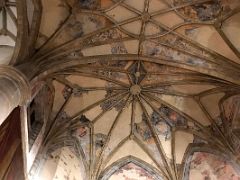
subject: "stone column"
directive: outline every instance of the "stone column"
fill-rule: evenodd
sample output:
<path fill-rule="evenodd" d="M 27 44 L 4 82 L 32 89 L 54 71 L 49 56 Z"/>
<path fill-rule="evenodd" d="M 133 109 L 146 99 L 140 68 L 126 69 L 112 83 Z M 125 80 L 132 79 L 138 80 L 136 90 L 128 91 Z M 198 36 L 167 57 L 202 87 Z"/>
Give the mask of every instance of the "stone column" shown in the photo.
<path fill-rule="evenodd" d="M 31 96 L 30 86 L 28 81 L 24 74 L 23 75 L 20 71 L 13 67 L 4 65 L 0 65 L 0 126 L 2 123 L 12 111 L 15 107 L 20 106 L 21 106 L 27 103 Z"/>

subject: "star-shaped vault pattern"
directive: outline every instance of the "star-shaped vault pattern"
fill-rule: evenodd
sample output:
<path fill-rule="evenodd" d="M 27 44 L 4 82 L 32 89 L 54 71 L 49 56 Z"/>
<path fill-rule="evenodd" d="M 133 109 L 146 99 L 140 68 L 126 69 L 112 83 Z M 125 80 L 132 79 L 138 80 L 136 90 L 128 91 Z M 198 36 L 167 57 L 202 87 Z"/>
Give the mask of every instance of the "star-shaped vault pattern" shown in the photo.
<path fill-rule="evenodd" d="M 47 18 L 42 18 L 39 25 L 40 34 L 36 37 L 35 50 L 29 53 L 29 61 L 37 67 L 31 78 L 35 84 L 41 81 L 45 81 L 48 87 L 54 92 L 51 111 L 47 124 L 48 130 L 44 139 L 44 151 L 48 155 L 60 148 L 67 146 L 71 147 L 83 163 L 83 170 L 87 179 L 106 179 L 116 172 L 112 169 L 125 167 L 126 163 L 132 163 L 144 169 L 149 173 L 154 174 L 153 178 L 175 180 L 192 178 L 194 162 L 197 168 L 196 156 L 220 157 L 225 164 L 234 164 L 239 169 L 239 158 L 232 159 L 233 156 L 238 157 L 240 144 L 239 135 L 239 76 L 240 46 L 236 28 L 237 21 L 240 16 L 240 5 L 239 1 L 211 0 L 94 0 L 85 1 L 64 0 L 51 2 L 42 1 L 43 8 L 42 17 L 47 17 L 49 12 L 55 12 L 51 17 L 55 20 L 50 23 Z M 239 177 L 238 173 L 230 168 L 233 175 Z M 228 162 L 225 157 L 233 160 Z"/>

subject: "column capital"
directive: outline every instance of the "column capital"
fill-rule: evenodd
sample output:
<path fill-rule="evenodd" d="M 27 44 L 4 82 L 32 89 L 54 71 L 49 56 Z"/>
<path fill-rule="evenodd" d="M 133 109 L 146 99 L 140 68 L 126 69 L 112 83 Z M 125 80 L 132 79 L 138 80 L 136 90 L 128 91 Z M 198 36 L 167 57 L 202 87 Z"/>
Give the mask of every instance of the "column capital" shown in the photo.
<path fill-rule="evenodd" d="M 24 74 L 14 67 L 6 65 L 0 65 L 0 79 L 5 79 L 9 81 L 14 84 L 15 88 L 16 86 L 16 91 L 18 91 L 20 92 L 20 96 L 18 105 L 22 106 L 23 105 L 27 104 L 31 97 L 31 91 L 30 84 L 27 78 Z M 1 88 L 0 90 L 1 92 Z"/>

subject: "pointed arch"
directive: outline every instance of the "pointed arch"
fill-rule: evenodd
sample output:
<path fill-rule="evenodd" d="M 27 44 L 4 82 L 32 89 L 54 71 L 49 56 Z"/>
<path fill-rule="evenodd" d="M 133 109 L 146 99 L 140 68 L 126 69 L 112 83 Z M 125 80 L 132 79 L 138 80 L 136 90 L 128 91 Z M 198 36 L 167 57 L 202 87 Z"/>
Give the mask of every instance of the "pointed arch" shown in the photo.
<path fill-rule="evenodd" d="M 133 156 L 126 156 L 128 157 L 124 157 L 115 162 L 110 165 L 102 172 L 98 178 L 98 180 L 107 180 L 118 170 L 122 168 L 130 163 L 132 163 L 137 166 L 141 168 L 151 175 L 154 180 L 161 180 L 163 179 L 160 172 L 155 168 L 151 165 L 147 163 L 140 159 Z"/>
<path fill-rule="evenodd" d="M 215 167 L 211 166 L 209 167 L 213 168 L 220 167 L 220 165 L 222 165 L 221 169 L 219 168 L 218 170 L 224 169 L 228 169 L 228 172 L 225 173 L 229 173 L 232 171 L 238 175 L 239 175 L 240 171 L 240 167 L 238 163 L 235 160 L 233 156 L 220 151 L 221 150 L 213 149 L 210 145 L 198 143 L 200 144 L 189 144 L 189 145 L 185 153 L 182 163 L 181 172 L 180 179 L 186 180 L 190 179 L 190 174 L 194 167 L 192 166 L 193 161 L 197 163 L 198 166 L 204 162 L 211 164 L 211 161 L 216 161 L 217 159 L 217 163 L 214 163 Z M 204 173 L 205 171 L 201 173 L 204 177 Z M 218 173 L 217 169 L 216 171 L 215 170 L 216 174 Z M 203 157 L 204 158 L 199 158 L 199 157 Z M 200 172 L 200 169 L 197 170 Z M 208 175 L 207 171 L 206 174 Z"/>

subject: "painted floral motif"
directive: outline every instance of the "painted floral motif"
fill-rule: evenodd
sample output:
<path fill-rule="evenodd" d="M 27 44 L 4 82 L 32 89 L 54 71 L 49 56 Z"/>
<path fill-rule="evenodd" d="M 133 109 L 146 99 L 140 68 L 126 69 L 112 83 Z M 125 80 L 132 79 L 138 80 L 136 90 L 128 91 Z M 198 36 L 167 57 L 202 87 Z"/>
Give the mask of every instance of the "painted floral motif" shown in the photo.
<path fill-rule="evenodd" d="M 85 35 L 95 31 L 105 26 L 107 22 L 104 18 L 99 16 L 89 15 L 83 14 L 76 9 L 77 10 L 73 12 L 75 13 L 70 17 L 68 21 L 65 25 L 63 29 L 62 28 L 57 38 L 55 39 L 54 40 L 54 46 L 58 44 L 61 44 L 68 41 L 79 38 Z M 92 42 L 91 38 L 90 40 L 86 40 L 85 45 Z"/>
<path fill-rule="evenodd" d="M 130 78 L 133 80 L 131 81 L 136 83 L 138 81 L 139 84 L 145 77 L 147 73 L 147 72 L 143 64 L 141 63 L 133 63 L 128 69 L 131 74 L 130 73 Z"/>
<path fill-rule="evenodd" d="M 95 134 L 95 148 L 96 152 L 95 152 L 97 157 L 98 155 L 99 157 L 99 154 L 104 145 L 105 141 L 106 143 L 107 135 L 100 133 L 97 134 Z"/>
<path fill-rule="evenodd" d="M 100 104 L 100 106 L 102 109 L 103 110 L 107 110 L 111 108 L 112 106 L 118 111 L 119 111 L 124 107 L 125 103 L 125 99 L 113 98 L 111 99 L 110 99 Z M 114 95 L 115 93 L 116 95 L 116 92 L 110 89 L 107 89 L 107 93 L 106 93 L 105 97 L 109 97 Z"/>
<path fill-rule="evenodd" d="M 75 86 L 72 88 L 71 88 L 67 86 L 66 85 L 62 92 L 62 94 L 65 100 L 66 99 L 69 97 L 70 97 L 71 93 L 74 97 L 79 97 L 83 95 L 84 93 L 88 93 L 88 90 L 85 89 L 77 85 L 73 85 Z"/>
<path fill-rule="evenodd" d="M 152 135 L 150 130 L 147 124 L 145 123 L 147 122 L 142 122 L 140 123 L 136 123 L 135 125 L 135 129 L 136 133 L 137 133 L 141 136 L 144 141 L 150 141 L 152 139 Z"/>
<path fill-rule="evenodd" d="M 88 130 L 86 126 L 81 126 L 76 130 L 75 135 L 81 138 L 85 136 L 86 134 L 87 136 Z"/>
<path fill-rule="evenodd" d="M 80 143 L 82 149 L 84 153 L 84 157 L 85 156 L 87 161 L 89 161 L 90 149 L 90 128 L 86 125 L 89 123 L 89 119 L 87 119 L 84 115 L 78 120 L 80 121 L 82 125 L 79 125 L 77 129 L 76 129 L 72 132 L 72 136 L 75 136 L 78 140 Z"/>
<path fill-rule="evenodd" d="M 84 93 L 88 93 L 88 90 L 84 89 L 85 88 L 80 87 L 77 85 L 75 85 L 72 90 L 73 96 L 78 97 L 82 96 Z"/>
<path fill-rule="evenodd" d="M 82 149 L 84 153 L 84 157 L 85 157 L 87 162 L 89 161 L 90 149 L 90 129 L 88 127 L 84 126 L 80 126 L 73 134 L 73 136 L 75 136 L 79 141 Z"/>
<path fill-rule="evenodd" d="M 126 82 L 126 75 L 122 73 L 117 72 L 113 72 L 109 70 L 110 71 L 99 70 L 94 71 L 99 75 L 109 78 L 111 78 L 115 80 L 121 81 L 122 82 Z M 110 87 L 115 85 L 116 86 L 115 84 L 111 83 L 107 83 L 107 86 L 110 86 Z M 107 88 L 109 87 L 105 87 Z"/>
<path fill-rule="evenodd" d="M 83 28 L 82 23 L 76 20 L 77 19 L 71 19 L 73 20 L 69 22 L 67 27 L 69 28 L 69 33 L 73 35 L 74 38 L 77 38 L 82 36 L 84 32 L 83 33 Z"/>
<path fill-rule="evenodd" d="M 166 119 L 161 118 L 157 112 L 153 112 L 151 116 L 151 120 L 152 124 L 156 129 L 159 136 L 162 136 L 166 139 L 164 140 L 169 140 L 171 136 L 171 133 L 170 126 L 184 126 L 186 123 L 186 121 L 184 117 L 183 117 L 175 111 L 166 106 L 161 106 L 159 109 L 160 113 L 164 114 L 166 118 Z M 143 121 L 139 123 L 135 124 L 135 126 L 136 132 L 140 134 L 144 141 L 150 141 L 151 138 L 152 140 L 152 135 L 150 130 L 146 122 L 148 121 L 143 113 Z"/>
<path fill-rule="evenodd" d="M 78 0 L 78 4 L 82 7 L 80 8 L 87 9 L 97 9 L 95 8 L 99 7 L 100 4 L 98 0 Z"/>
<path fill-rule="evenodd" d="M 199 4 L 196 3 L 195 5 L 191 6 L 187 6 L 183 8 L 178 12 L 180 12 L 185 16 L 191 19 L 198 19 L 202 21 L 212 20 L 216 18 L 220 14 L 221 10 L 221 4 L 219 0 L 215 1 Z"/>
<path fill-rule="evenodd" d="M 198 49 L 185 41 L 184 39 L 173 34 L 168 34 L 160 38 L 161 42 L 162 42 L 170 47 L 175 47 L 184 50 L 188 52 L 192 52 L 200 55 L 209 57 L 211 55 L 209 54 L 206 55 L 206 52 Z M 199 26 L 195 25 L 189 26 L 191 27 L 186 26 L 185 33 L 187 36 L 190 33 L 194 33 L 194 30 Z"/>
<path fill-rule="evenodd" d="M 119 42 L 111 44 L 111 50 L 112 54 L 127 54 L 128 53 L 126 48 L 125 47 L 123 43 Z"/>
<path fill-rule="evenodd" d="M 163 106 L 160 108 L 160 112 L 164 114 L 167 118 L 167 121 L 171 124 L 169 125 L 176 126 L 184 126 L 186 123 L 186 121 L 184 117 L 183 117 L 175 111 L 172 109 L 166 106 Z M 160 117 L 159 118 L 158 115 L 155 111 L 155 115 L 157 118 L 154 119 L 159 119 Z"/>
<path fill-rule="evenodd" d="M 203 180 L 240 180 L 240 174 L 235 170 L 231 164 L 224 160 L 222 160 L 218 157 L 209 153 L 197 152 L 198 153 L 194 153 L 194 154 L 191 161 L 190 169 L 189 180 L 196 180 L 194 179 Z"/>
<path fill-rule="evenodd" d="M 194 65 L 198 65 L 206 67 L 207 65 L 204 60 L 200 59 L 201 58 L 193 57 L 191 56 L 186 53 L 181 53 L 181 54 L 177 51 L 171 48 L 160 45 L 152 42 L 146 41 L 143 44 L 143 54 L 149 56 L 158 57 L 162 58 L 160 57 L 164 56 L 168 58 L 168 60 L 175 61 L 180 61 L 184 62 L 188 64 Z"/>
<path fill-rule="evenodd" d="M 105 41 L 113 39 L 120 39 L 126 36 L 119 30 L 117 29 L 110 29 L 110 30 L 102 32 L 92 37 L 91 41 L 94 43 L 98 42 Z"/>
<path fill-rule="evenodd" d="M 66 121 L 70 118 L 68 114 L 64 111 L 61 111 L 58 116 L 57 121 L 59 124 L 64 122 L 65 121 Z"/>
<path fill-rule="evenodd" d="M 70 87 L 66 86 L 65 86 L 62 92 L 62 94 L 65 100 L 66 98 L 67 100 L 68 96 L 69 98 L 72 92 L 72 89 Z"/>
<path fill-rule="evenodd" d="M 104 59 L 92 65 L 93 70 L 92 72 L 105 77 L 115 80 L 123 82 L 128 83 L 128 79 L 126 74 L 116 71 L 114 71 L 114 69 L 123 70 L 125 70 L 124 69 L 128 62 L 126 61 L 110 61 L 106 59 Z M 117 44 L 116 42 L 115 46 L 112 47 L 113 53 L 114 54 L 119 54 L 124 53 L 124 48 L 122 44 Z M 116 84 L 109 82 L 108 81 L 106 89 L 107 88 L 110 87 L 110 88 L 115 85 L 116 87 Z M 115 48 L 116 48 L 114 51 L 113 49 Z"/>

